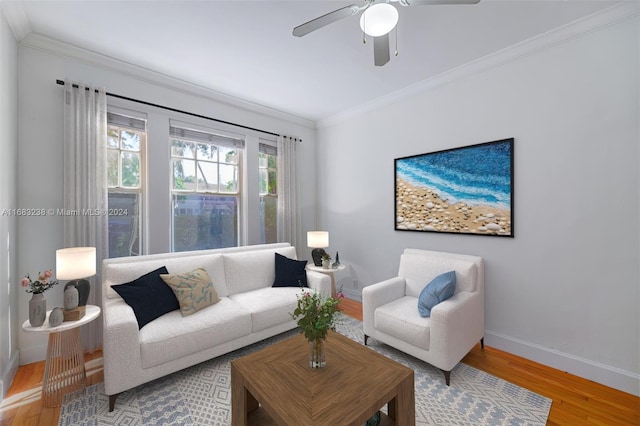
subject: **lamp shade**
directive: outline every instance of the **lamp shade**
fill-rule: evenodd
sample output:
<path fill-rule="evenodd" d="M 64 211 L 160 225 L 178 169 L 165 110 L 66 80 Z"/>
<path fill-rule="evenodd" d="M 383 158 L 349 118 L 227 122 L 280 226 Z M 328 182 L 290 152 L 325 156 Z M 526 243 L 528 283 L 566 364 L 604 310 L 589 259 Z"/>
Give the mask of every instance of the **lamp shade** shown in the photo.
<path fill-rule="evenodd" d="M 329 247 L 329 233 L 326 231 L 307 231 L 307 246 L 311 248 L 324 248 Z"/>
<path fill-rule="evenodd" d="M 364 33 L 372 37 L 378 37 L 387 34 L 396 26 L 399 17 L 397 9 L 389 3 L 376 3 L 366 9 L 361 16 L 360 21 L 361 28 Z"/>
<path fill-rule="evenodd" d="M 74 247 L 56 250 L 56 278 L 62 280 L 75 280 L 90 277 L 96 274 L 96 247 Z"/>

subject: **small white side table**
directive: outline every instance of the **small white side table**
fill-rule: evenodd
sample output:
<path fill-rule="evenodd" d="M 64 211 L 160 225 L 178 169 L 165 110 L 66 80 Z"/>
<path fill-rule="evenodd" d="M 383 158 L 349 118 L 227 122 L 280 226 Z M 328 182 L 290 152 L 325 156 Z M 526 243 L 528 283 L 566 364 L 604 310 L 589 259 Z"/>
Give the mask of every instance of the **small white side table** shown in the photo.
<path fill-rule="evenodd" d="M 331 279 L 331 297 L 336 297 L 337 293 L 335 279 L 334 274 L 335 272 L 344 270 L 347 267 L 341 263 L 337 268 L 324 268 L 321 266 L 316 266 L 312 264 L 307 264 L 306 267 L 307 270 L 318 272 L 329 275 Z"/>
<path fill-rule="evenodd" d="M 42 401 L 44 407 L 55 407 L 60 406 L 64 395 L 70 392 L 83 389 L 86 385 L 86 373 L 84 365 L 84 356 L 82 344 L 80 337 L 80 326 L 89 323 L 98 317 L 101 311 L 100 307 L 93 305 L 87 305 L 85 316 L 78 321 L 66 321 L 56 327 L 51 327 L 48 322 L 51 311 L 47 311 L 45 322 L 42 326 L 32 327 L 27 319 L 22 325 L 23 330 L 27 332 L 45 332 L 49 333 L 45 370 L 42 391 Z"/>

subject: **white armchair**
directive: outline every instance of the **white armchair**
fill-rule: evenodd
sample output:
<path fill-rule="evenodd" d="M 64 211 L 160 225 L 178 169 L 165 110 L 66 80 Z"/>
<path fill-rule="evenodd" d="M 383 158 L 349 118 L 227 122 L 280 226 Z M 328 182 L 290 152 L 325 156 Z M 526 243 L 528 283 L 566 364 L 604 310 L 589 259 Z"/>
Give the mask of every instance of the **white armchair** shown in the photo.
<path fill-rule="evenodd" d="M 474 256 L 414 249 L 405 249 L 401 256 L 398 276 L 363 288 L 363 315 L 364 341 L 366 346 L 369 336 L 426 362 L 444 371 L 446 385 L 450 384 L 450 371 L 473 347 L 479 341 L 484 349 L 484 263 L 482 258 Z M 453 296 L 432 308 L 430 317 L 422 318 L 418 310 L 418 298 L 422 290 L 433 278 L 447 271 L 456 271 L 456 288 Z"/>

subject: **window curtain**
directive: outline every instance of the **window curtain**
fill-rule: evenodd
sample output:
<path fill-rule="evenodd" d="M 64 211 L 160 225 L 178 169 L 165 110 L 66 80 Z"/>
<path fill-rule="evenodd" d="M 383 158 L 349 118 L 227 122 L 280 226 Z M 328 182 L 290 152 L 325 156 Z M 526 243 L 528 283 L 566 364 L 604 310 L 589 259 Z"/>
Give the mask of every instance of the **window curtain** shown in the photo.
<path fill-rule="evenodd" d="M 297 242 L 298 232 L 297 196 L 296 149 L 299 139 L 287 136 L 279 136 L 277 139 L 277 193 L 278 197 L 277 220 L 277 228 L 278 242 L 288 242 L 295 246 Z"/>
<path fill-rule="evenodd" d="M 107 152 L 106 93 L 104 89 L 97 90 L 82 83 L 74 85 L 71 81 L 66 81 L 64 88 L 64 159 L 63 208 L 81 212 L 76 216 L 63 216 L 63 247 L 96 247 L 96 275 L 88 279 L 91 285 L 88 304 L 101 306 L 102 295 L 101 280 L 101 272 L 102 260 L 108 256 L 107 176 L 106 165 Z M 89 323 L 81 328 L 81 336 L 85 351 L 92 351 L 102 347 L 102 320 L 98 319 Z M 90 209 L 98 214 L 82 214 Z"/>

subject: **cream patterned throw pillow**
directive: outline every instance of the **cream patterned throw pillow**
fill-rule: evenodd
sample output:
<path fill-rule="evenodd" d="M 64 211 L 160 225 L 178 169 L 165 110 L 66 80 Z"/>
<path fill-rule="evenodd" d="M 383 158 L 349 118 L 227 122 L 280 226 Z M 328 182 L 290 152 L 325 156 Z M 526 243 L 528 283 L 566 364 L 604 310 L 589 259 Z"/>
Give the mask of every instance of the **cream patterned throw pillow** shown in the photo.
<path fill-rule="evenodd" d="M 159 274 L 164 281 L 173 291 L 179 303 L 182 316 L 188 316 L 206 307 L 214 304 L 220 301 L 209 276 L 204 268 L 199 268 L 192 271 L 178 274 Z"/>

